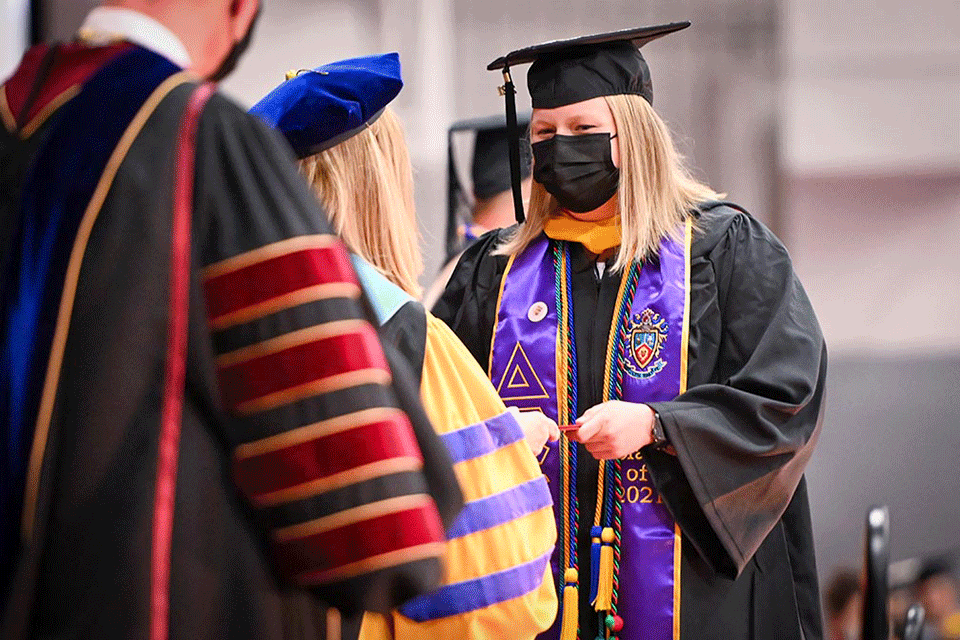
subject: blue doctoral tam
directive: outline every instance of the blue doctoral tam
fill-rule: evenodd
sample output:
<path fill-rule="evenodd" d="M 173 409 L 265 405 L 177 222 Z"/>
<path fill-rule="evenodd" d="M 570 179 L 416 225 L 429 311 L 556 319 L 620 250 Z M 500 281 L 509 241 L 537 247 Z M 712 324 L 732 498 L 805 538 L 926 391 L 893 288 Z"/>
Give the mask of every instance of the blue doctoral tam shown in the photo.
<path fill-rule="evenodd" d="M 300 159 L 333 147 L 360 132 L 377 119 L 384 109 L 399 93 L 403 85 L 398 53 L 380 55 L 361 57 L 331 63 L 312 70 L 300 70 L 257 103 L 250 111 L 281 132 L 287 139 Z"/>

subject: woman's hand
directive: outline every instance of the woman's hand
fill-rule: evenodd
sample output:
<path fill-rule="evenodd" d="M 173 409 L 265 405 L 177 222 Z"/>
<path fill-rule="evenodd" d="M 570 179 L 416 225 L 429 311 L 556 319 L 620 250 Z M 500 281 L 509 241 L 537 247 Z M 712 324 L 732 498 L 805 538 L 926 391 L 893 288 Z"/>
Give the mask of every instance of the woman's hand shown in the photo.
<path fill-rule="evenodd" d="M 654 412 L 648 405 L 619 401 L 608 401 L 588 409 L 576 422 L 579 428 L 575 431 L 568 432 L 571 439 L 581 442 L 597 460 L 621 459 L 633 453 L 652 442 L 652 430 L 654 419 Z"/>
<path fill-rule="evenodd" d="M 559 441 L 560 433 L 558 425 L 551 419 L 539 411 L 531 411 L 521 412 L 515 407 L 509 407 L 510 411 L 514 416 L 523 431 L 528 444 L 535 456 L 541 452 L 547 441 Z"/>

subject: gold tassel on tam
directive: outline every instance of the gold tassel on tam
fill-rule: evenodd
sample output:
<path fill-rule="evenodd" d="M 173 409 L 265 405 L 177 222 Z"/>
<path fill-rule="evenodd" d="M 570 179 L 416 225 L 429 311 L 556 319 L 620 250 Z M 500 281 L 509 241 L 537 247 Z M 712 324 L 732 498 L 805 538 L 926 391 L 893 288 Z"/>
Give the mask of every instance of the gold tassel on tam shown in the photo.
<path fill-rule="evenodd" d="M 600 563 L 599 570 L 597 594 L 595 605 L 596 611 L 605 611 L 610 609 L 612 605 L 613 573 L 614 573 L 613 552 L 614 532 L 612 528 L 607 527 L 602 530 L 601 537 Z"/>
<path fill-rule="evenodd" d="M 578 573 L 576 569 L 572 568 L 567 568 L 565 574 L 565 586 L 563 592 L 563 604 L 560 640 L 576 640 L 579 631 L 578 608 L 579 604 L 578 600 Z"/>

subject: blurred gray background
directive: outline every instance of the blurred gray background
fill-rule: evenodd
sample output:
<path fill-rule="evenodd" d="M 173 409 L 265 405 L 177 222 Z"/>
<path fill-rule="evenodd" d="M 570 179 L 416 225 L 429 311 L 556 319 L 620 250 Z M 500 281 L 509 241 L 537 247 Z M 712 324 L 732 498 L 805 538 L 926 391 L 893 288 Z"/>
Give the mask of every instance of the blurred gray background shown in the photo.
<path fill-rule="evenodd" d="M 955 0 L 840 2 L 833 0 L 665 0 L 643 3 L 624 0 L 268 0 L 252 49 L 223 89 L 248 106 L 281 81 L 286 71 L 356 55 L 395 50 L 400 52 L 407 84 L 396 105 L 406 125 L 417 178 L 417 199 L 429 282 L 440 261 L 445 213 L 446 128 L 456 119 L 500 113 L 499 76 L 484 70 L 487 63 L 507 51 L 545 40 L 688 18 L 694 27 L 644 48 L 653 71 L 657 106 L 701 176 L 770 225 L 788 246 L 826 333 L 832 361 L 824 432 L 808 472 L 821 574 L 840 564 L 860 564 L 863 516 L 870 503 L 891 506 L 894 560 L 960 546 L 960 146 L 960 4 Z M 70 38 L 92 0 L 48 0 L 48 36 Z M 26 0 L 0 0 L 7 26 L 15 24 Z M 11 38 L 2 38 L 2 57 L 18 46 Z"/>

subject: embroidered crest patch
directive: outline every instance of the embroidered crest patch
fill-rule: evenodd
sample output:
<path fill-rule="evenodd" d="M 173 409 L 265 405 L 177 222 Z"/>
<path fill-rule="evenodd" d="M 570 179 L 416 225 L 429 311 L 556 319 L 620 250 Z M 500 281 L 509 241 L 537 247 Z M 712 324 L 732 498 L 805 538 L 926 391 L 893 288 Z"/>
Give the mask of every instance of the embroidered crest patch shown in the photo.
<path fill-rule="evenodd" d="M 648 379 L 663 370 L 667 363 L 659 355 L 668 334 L 669 328 L 665 319 L 648 307 L 639 314 L 635 314 L 628 325 L 627 332 L 626 349 L 628 353 L 624 359 L 624 364 L 627 371 L 631 376 L 642 379 Z"/>

